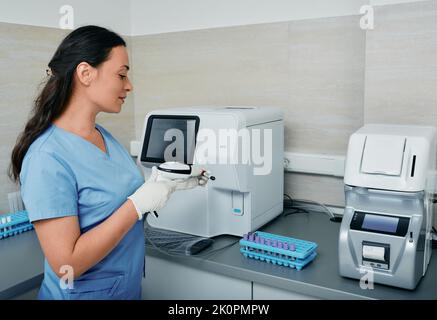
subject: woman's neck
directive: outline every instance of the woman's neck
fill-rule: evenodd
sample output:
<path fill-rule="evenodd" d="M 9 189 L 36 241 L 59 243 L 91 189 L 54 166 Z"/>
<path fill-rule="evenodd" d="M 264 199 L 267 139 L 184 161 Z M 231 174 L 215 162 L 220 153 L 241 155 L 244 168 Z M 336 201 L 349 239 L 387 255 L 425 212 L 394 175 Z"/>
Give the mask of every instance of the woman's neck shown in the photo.
<path fill-rule="evenodd" d="M 96 113 L 91 111 L 91 108 L 86 108 L 86 106 L 71 103 L 73 104 L 68 105 L 62 115 L 52 122 L 56 125 L 56 126 L 66 130 L 74 133 L 80 136 L 85 138 L 89 137 L 94 134 L 95 130 L 95 125 Z"/>

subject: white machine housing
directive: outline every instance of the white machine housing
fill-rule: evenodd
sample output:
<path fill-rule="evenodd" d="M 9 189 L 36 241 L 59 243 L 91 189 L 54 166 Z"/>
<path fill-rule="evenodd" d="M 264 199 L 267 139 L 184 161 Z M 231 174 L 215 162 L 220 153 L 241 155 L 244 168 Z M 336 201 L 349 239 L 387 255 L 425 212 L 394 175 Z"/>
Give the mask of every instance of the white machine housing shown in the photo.
<path fill-rule="evenodd" d="M 435 135 L 436 131 L 434 127 L 395 125 L 367 124 L 350 136 L 344 179 L 344 183 L 351 186 L 357 186 L 375 189 L 393 190 L 407 192 L 415 192 L 427 190 L 430 175 L 435 168 L 436 156 L 435 144 L 436 140 Z"/>
<path fill-rule="evenodd" d="M 351 135 L 348 148 L 344 180 L 346 205 L 339 236 L 339 271 L 342 276 L 361 279 L 370 267 L 374 282 L 410 289 L 414 289 L 426 271 L 432 252 L 431 230 L 433 217 L 433 203 L 435 184 L 434 174 L 436 166 L 436 131 L 434 127 L 375 124 L 368 124 Z"/>
<path fill-rule="evenodd" d="M 171 119 L 175 117 L 194 117 L 198 119 L 198 131 L 196 132 L 193 165 L 200 165 L 209 171 L 216 179 L 209 180 L 206 186 L 173 193 L 165 207 L 158 212 L 159 218 L 148 215 L 147 222 L 154 227 L 207 237 L 225 234 L 240 236 L 257 229 L 283 212 L 284 156 L 284 136 L 283 115 L 281 109 L 262 107 L 230 107 L 191 107 L 156 110 L 148 113 L 144 121 L 144 127 L 141 140 L 141 148 L 137 162 L 142 169 L 146 179 L 150 175 L 151 167 L 164 161 L 152 161 L 143 157 L 150 133 L 151 119 L 158 117 Z M 258 174 L 261 167 L 253 157 L 255 139 L 261 142 L 260 150 L 271 154 L 271 170 Z M 226 138 L 218 137 L 225 130 L 246 131 L 250 133 L 250 140 Z M 199 164 L 198 159 L 206 159 L 198 153 L 205 151 L 205 143 L 217 151 L 217 154 L 207 154 L 207 163 Z M 213 133 L 218 139 L 214 142 L 200 137 L 199 132 Z M 271 141 L 264 141 L 264 130 L 271 132 Z M 243 155 L 245 159 L 250 159 L 250 163 L 242 163 Z M 215 164 L 210 162 L 211 158 L 216 158 Z"/>

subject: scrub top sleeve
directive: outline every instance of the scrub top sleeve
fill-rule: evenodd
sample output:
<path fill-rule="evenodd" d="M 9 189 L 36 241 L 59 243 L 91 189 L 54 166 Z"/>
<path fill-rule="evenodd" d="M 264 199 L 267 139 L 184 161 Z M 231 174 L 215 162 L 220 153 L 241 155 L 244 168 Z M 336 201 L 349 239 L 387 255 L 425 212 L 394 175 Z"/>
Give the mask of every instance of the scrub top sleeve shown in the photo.
<path fill-rule="evenodd" d="M 37 151 L 24 159 L 20 176 L 21 184 L 21 193 L 24 204 L 31 222 L 44 219 L 78 215 L 78 194 L 76 184 L 76 179 L 70 169 L 52 155 L 41 151 Z"/>

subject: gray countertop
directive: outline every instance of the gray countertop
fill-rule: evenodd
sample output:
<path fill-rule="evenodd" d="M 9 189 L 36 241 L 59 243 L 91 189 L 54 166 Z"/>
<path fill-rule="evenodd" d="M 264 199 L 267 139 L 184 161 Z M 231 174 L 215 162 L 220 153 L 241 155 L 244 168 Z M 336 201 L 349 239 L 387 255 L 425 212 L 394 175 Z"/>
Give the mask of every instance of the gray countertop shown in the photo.
<path fill-rule="evenodd" d="M 0 240 L 0 268 L 1 272 L 0 281 L 0 299 L 7 299 L 25 292 L 39 286 L 43 278 L 43 271 L 44 257 L 34 230 L 20 234 Z"/>
<path fill-rule="evenodd" d="M 407 290 L 375 284 L 373 290 L 364 290 L 360 288 L 358 280 L 343 278 L 338 274 L 338 255 L 337 246 L 340 223 L 331 222 L 327 215 L 319 213 L 298 213 L 284 217 L 280 216 L 259 230 L 315 242 L 319 245 L 317 250 L 318 254 L 315 260 L 300 271 L 286 267 L 275 265 L 252 259 L 245 258 L 239 251 L 238 237 L 226 236 L 216 237 L 213 246 L 202 252 L 200 256 L 182 257 L 169 256 L 149 247 L 147 249 L 147 254 L 203 270 L 258 283 L 323 299 L 437 299 L 437 253 L 434 251 L 427 273 L 414 291 Z M 0 240 L 0 269 L 3 273 L 0 277 L 0 299 L 10 298 L 39 286 L 43 276 L 43 256 L 34 230 L 16 236 Z M 222 250 L 211 251 L 232 244 Z"/>
<path fill-rule="evenodd" d="M 378 284 L 374 284 L 374 288 L 365 290 L 360 288 L 359 280 L 344 278 L 339 275 L 338 268 L 338 235 L 340 223 L 331 222 L 328 216 L 320 213 L 298 213 L 284 217 L 280 216 L 259 230 L 314 242 L 318 244 L 316 259 L 300 271 L 287 267 L 275 265 L 257 260 L 246 258 L 240 253 L 238 243 L 224 249 L 208 255 L 209 252 L 225 245 L 239 240 L 239 237 L 217 237 L 213 247 L 201 252 L 202 257 L 179 257 L 167 256 L 156 250 L 148 247 L 147 251 L 150 255 L 174 261 L 203 270 L 258 283 L 323 299 L 437 299 L 437 252 L 434 251 L 426 274 L 414 291 L 407 290 Z"/>

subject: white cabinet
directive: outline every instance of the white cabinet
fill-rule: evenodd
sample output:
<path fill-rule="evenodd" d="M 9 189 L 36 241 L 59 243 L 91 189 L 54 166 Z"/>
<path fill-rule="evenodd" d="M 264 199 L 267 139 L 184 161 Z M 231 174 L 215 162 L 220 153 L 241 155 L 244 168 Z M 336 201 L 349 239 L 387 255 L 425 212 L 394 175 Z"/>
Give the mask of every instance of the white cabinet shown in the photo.
<path fill-rule="evenodd" d="M 268 286 L 254 282 L 253 285 L 253 300 L 313 300 L 318 299 L 311 296 L 305 295 L 295 292 L 289 291 Z"/>
<path fill-rule="evenodd" d="M 281 300 L 312 300 L 317 298 L 299 293 L 276 288 L 254 282 L 242 280 L 190 267 L 163 259 L 147 256 L 146 261 L 146 276 L 143 280 L 142 291 L 143 289 L 142 299 L 179 300 Z"/>
<path fill-rule="evenodd" d="M 143 280 L 142 289 L 142 299 L 157 299 L 168 300 L 172 299 L 179 300 L 186 300 L 190 299 L 195 300 L 251 300 L 251 282 L 221 275 L 185 266 L 181 264 L 158 258 L 146 256 L 146 276 Z"/>

